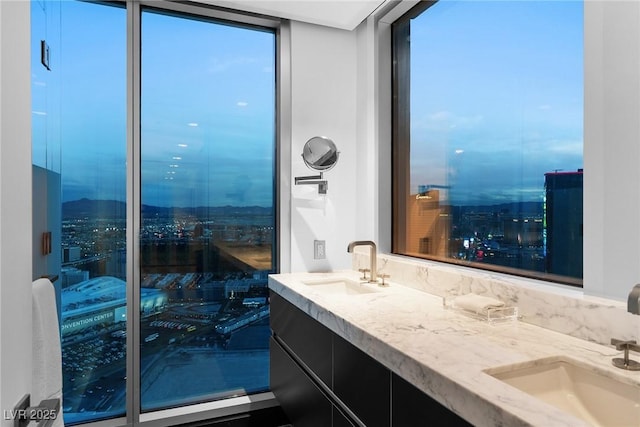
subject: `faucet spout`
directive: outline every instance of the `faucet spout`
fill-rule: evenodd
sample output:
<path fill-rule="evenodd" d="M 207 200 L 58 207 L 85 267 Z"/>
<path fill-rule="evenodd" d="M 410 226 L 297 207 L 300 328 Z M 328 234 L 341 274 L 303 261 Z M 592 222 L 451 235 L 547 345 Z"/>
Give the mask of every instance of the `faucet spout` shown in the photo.
<path fill-rule="evenodd" d="M 628 297 L 628 312 L 635 314 L 640 315 L 640 284 L 636 284 L 632 289 Z"/>
<path fill-rule="evenodd" d="M 364 240 L 366 241 L 353 241 L 348 244 L 347 252 L 352 253 L 354 248 L 357 246 L 370 246 L 370 276 L 369 283 L 377 283 L 377 249 L 376 244 L 372 241 Z"/>

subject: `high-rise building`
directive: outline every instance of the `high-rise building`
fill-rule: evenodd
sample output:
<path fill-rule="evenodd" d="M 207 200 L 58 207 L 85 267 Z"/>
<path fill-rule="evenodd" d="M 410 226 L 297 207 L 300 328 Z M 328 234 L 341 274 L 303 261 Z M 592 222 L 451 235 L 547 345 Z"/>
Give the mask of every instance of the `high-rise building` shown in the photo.
<path fill-rule="evenodd" d="M 450 228 L 450 222 L 449 207 L 440 204 L 440 191 L 436 189 L 432 189 L 433 186 L 424 186 L 418 194 L 412 194 L 408 196 L 407 207 L 407 214 L 408 218 L 406 230 L 406 249 L 407 253 L 419 254 L 425 254 L 440 257 L 445 257 L 448 252 Z"/>
<path fill-rule="evenodd" d="M 582 260 L 583 246 L 583 169 L 571 172 L 554 172 L 545 174 L 545 193 L 546 197 L 545 216 L 546 248 L 546 268 L 548 273 L 583 278 L 583 264 Z"/>

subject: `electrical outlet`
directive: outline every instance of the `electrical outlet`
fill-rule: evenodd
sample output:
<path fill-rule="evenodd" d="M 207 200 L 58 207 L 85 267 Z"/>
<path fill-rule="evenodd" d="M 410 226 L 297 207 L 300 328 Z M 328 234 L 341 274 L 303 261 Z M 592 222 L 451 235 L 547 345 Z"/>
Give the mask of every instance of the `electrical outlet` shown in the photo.
<path fill-rule="evenodd" d="M 325 247 L 325 241 L 323 240 L 314 240 L 314 259 L 324 259 L 326 258 Z"/>

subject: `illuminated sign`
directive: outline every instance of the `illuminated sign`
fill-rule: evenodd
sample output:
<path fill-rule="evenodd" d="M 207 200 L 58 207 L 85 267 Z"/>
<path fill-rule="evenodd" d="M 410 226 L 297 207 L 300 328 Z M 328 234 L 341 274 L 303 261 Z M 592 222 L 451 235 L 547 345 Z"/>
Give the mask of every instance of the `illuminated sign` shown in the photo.
<path fill-rule="evenodd" d="M 85 318 L 71 320 L 67 321 L 62 324 L 62 332 L 66 333 L 80 329 L 86 328 L 92 326 L 96 324 L 105 322 L 112 321 L 114 317 L 114 311 L 110 311 L 108 312 L 99 313 Z"/>

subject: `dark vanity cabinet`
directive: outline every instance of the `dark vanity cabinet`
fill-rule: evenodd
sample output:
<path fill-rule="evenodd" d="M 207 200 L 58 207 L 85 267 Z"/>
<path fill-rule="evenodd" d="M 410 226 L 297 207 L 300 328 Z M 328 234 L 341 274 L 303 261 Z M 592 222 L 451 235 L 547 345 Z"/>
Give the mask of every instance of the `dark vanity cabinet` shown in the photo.
<path fill-rule="evenodd" d="M 295 427 L 353 427 L 358 426 L 344 412 L 333 393 L 333 349 L 334 333 L 277 294 L 272 292 L 270 298 L 270 320 L 273 333 L 270 343 L 270 361 L 271 369 L 270 382 L 271 389 L 290 420 Z"/>
<path fill-rule="evenodd" d="M 271 340 L 271 389 L 294 427 L 366 427 L 465 426 L 469 424 L 409 383 L 399 377 L 367 354 L 333 332 L 276 293 L 271 292 L 271 326 L 273 334 Z"/>
<path fill-rule="evenodd" d="M 390 371 L 372 358 L 342 338 L 334 334 L 333 345 L 333 390 L 337 397 L 368 427 L 388 427 L 390 418 Z"/>
<path fill-rule="evenodd" d="M 270 347 L 271 389 L 276 396 L 287 416 L 294 426 L 309 427 L 325 427 L 332 426 L 333 406 L 322 391 L 272 337 Z"/>
<path fill-rule="evenodd" d="M 319 377 L 320 381 L 330 385 L 332 381 L 332 334 L 330 330 L 276 293 L 271 292 L 270 299 L 270 320 L 273 336 L 283 343 L 298 357 L 303 360 L 310 370 Z"/>
<path fill-rule="evenodd" d="M 393 412 L 391 425 L 394 427 L 408 427 L 423 426 L 446 427 L 471 427 L 472 425 L 433 399 L 411 384 L 393 373 L 392 378 L 392 402 Z"/>

